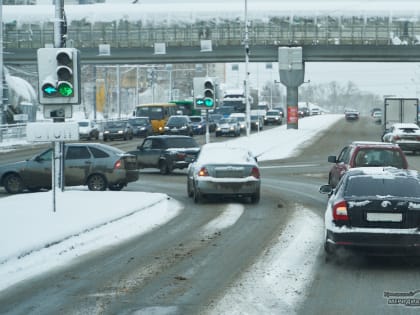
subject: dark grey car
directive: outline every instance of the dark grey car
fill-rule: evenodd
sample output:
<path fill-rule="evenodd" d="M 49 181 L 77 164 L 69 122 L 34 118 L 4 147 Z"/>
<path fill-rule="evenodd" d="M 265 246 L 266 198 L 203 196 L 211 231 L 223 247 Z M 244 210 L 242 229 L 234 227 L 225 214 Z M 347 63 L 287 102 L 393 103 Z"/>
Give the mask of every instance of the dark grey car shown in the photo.
<path fill-rule="evenodd" d="M 181 169 L 185 168 L 195 159 L 198 154 L 200 147 L 196 141 L 192 137 L 188 136 L 161 135 L 157 136 L 151 136 L 146 138 L 141 145 L 139 145 L 135 151 L 129 151 L 128 153 L 135 155 L 137 158 L 137 168 L 158 168 L 161 174 L 167 174 L 171 172 L 175 169 Z"/>
<path fill-rule="evenodd" d="M 121 139 L 125 140 L 130 139 L 130 141 L 133 137 L 133 130 L 131 126 L 128 122 L 128 121 L 123 120 L 121 121 L 109 121 L 105 124 L 103 133 L 103 137 L 104 141 L 112 140 L 117 139 Z"/>
<path fill-rule="evenodd" d="M 136 160 L 135 156 L 128 154 L 121 150 L 104 144 L 96 143 L 73 143 L 71 144 L 66 144 L 64 152 L 65 156 L 64 163 L 65 169 L 64 173 L 65 179 L 65 186 L 72 186 L 87 185 L 89 190 L 98 191 L 109 189 L 112 190 L 120 190 L 130 182 L 137 181 L 139 177 L 139 173 L 136 167 Z M 7 192 L 14 194 L 23 192 L 24 190 L 35 191 L 43 189 L 50 189 L 52 185 L 52 174 L 51 170 L 52 162 L 52 147 L 27 160 L 3 165 L 0 165 L 0 186 L 4 186 Z"/>

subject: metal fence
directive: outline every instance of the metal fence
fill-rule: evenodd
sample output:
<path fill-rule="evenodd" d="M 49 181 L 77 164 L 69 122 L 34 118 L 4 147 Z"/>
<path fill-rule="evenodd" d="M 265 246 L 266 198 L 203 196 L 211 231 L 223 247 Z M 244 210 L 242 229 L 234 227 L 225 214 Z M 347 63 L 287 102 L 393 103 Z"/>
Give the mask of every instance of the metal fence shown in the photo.
<path fill-rule="evenodd" d="M 361 45 L 392 45 L 396 44 L 415 45 L 420 44 L 420 21 L 416 19 L 394 19 L 390 17 L 335 17 L 329 16 L 301 17 L 280 16 L 271 18 L 267 21 L 257 20 L 250 20 L 249 39 L 251 45 L 275 44 L 280 45 L 350 45 L 354 44 Z M 141 21 L 133 22 L 122 20 L 107 22 L 72 21 L 68 28 L 68 41 L 72 42 L 74 47 L 85 48 L 95 48 L 102 44 L 108 44 L 112 47 L 125 48 L 123 47 L 140 48 L 153 47 L 154 43 L 163 42 L 169 47 L 200 46 L 200 40 L 211 39 L 214 46 L 235 45 L 240 45 L 244 37 L 243 21 L 223 19 L 215 21 L 197 21 L 193 23 L 143 25 Z M 52 22 L 34 23 L 4 23 L 4 48 L 40 48 L 54 42 L 54 27 Z"/>

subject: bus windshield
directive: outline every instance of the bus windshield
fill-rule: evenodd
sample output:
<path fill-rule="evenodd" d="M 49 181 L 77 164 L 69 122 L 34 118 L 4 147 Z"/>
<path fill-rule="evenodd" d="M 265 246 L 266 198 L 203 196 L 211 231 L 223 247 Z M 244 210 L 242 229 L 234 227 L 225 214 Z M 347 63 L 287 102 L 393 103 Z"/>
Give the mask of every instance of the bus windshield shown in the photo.
<path fill-rule="evenodd" d="M 164 118 L 163 112 L 164 114 L 164 112 L 162 107 L 156 107 L 158 106 L 151 107 L 145 106 L 143 107 L 137 107 L 136 111 L 136 115 L 137 117 L 142 116 L 148 117 L 151 119 L 160 120 Z"/>

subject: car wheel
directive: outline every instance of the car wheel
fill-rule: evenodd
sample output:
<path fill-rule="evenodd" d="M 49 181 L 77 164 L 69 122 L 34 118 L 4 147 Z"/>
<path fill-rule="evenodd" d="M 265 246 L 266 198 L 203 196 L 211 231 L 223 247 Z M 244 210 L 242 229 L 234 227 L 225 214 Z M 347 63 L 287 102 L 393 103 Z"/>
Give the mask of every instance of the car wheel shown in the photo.
<path fill-rule="evenodd" d="M 102 191 L 106 190 L 107 186 L 106 180 L 104 176 L 99 174 L 93 174 L 88 178 L 87 185 L 90 191 Z"/>
<path fill-rule="evenodd" d="M 163 160 L 159 162 L 159 168 L 160 174 L 164 175 L 169 173 L 168 166 L 166 162 L 166 161 Z"/>
<path fill-rule="evenodd" d="M 202 195 L 196 187 L 194 187 L 193 192 L 193 196 L 194 202 L 198 204 L 198 203 L 202 202 L 203 197 L 202 196 Z"/>
<path fill-rule="evenodd" d="M 121 183 L 120 184 L 112 185 L 111 184 L 108 188 L 110 189 L 108 190 L 115 191 L 119 191 L 123 189 L 126 185 Z"/>
<path fill-rule="evenodd" d="M 187 180 L 187 193 L 188 197 L 193 197 L 194 194 L 192 188 L 191 190 L 191 185 L 190 180 Z"/>
<path fill-rule="evenodd" d="M 16 174 L 10 174 L 6 176 L 4 180 L 4 186 L 7 192 L 11 194 L 15 194 L 20 193 L 23 191 L 24 185 L 23 187 L 23 182 L 20 176 Z"/>
<path fill-rule="evenodd" d="M 250 197 L 251 201 L 251 203 L 255 204 L 259 202 L 260 200 L 260 191 L 257 192 Z"/>

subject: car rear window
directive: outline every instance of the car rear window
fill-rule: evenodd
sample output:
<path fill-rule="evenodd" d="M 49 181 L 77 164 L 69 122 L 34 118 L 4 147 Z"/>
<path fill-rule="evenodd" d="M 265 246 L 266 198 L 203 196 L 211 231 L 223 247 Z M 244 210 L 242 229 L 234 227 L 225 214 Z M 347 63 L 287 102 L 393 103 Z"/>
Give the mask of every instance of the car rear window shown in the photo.
<path fill-rule="evenodd" d="M 192 138 L 173 138 L 168 140 L 167 141 L 167 147 L 170 148 L 186 148 L 199 147 L 199 146 L 196 141 Z"/>
<path fill-rule="evenodd" d="M 408 177 L 396 177 L 392 176 L 388 177 L 372 176 L 353 176 L 349 178 L 346 186 L 344 195 L 347 197 L 356 196 L 382 196 L 413 197 L 420 198 L 420 183 L 416 178 Z"/>
<path fill-rule="evenodd" d="M 357 153 L 355 160 L 355 167 L 372 166 L 391 166 L 399 168 L 404 168 L 404 159 L 401 154 L 401 152 L 397 150 L 388 149 L 368 148 L 360 149 Z"/>

